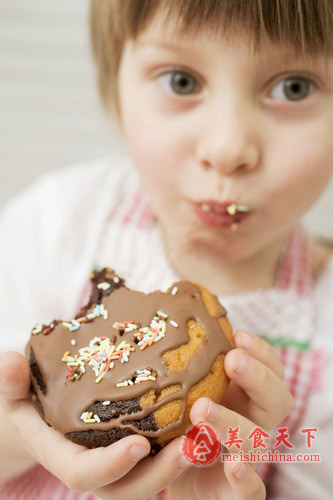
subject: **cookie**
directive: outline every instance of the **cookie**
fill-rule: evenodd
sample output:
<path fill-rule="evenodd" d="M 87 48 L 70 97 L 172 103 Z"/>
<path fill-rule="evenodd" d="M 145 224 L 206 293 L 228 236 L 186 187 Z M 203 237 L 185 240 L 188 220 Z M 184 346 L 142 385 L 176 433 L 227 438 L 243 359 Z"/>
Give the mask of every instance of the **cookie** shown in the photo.
<path fill-rule="evenodd" d="M 37 324 L 32 330 L 30 339 L 26 347 L 26 356 L 29 361 L 31 374 L 31 398 L 37 410 L 43 419 L 73 442 L 91 448 L 108 445 L 125 436 L 137 433 L 147 437 L 152 446 L 152 453 L 157 451 L 172 439 L 183 434 L 191 425 L 189 413 L 194 402 L 203 395 L 219 402 L 228 386 L 229 380 L 224 369 L 224 358 L 226 353 L 233 348 L 232 331 L 225 310 L 214 295 L 201 285 L 187 281 L 176 282 L 166 292 L 158 291 L 149 294 L 129 289 L 123 280 L 111 269 L 105 268 L 99 272 L 93 272 L 91 276 L 92 291 L 88 302 L 71 321 L 54 320 L 48 325 Z"/>

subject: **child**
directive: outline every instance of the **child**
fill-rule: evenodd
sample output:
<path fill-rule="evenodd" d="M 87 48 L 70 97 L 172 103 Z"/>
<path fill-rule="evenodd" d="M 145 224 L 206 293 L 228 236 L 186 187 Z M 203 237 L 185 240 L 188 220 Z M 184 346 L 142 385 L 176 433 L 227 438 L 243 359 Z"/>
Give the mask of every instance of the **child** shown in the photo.
<path fill-rule="evenodd" d="M 92 35 L 101 91 L 108 110 L 113 106 L 130 154 L 128 159 L 110 158 L 46 175 L 5 207 L 0 220 L 2 238 L 0 287 L 1 349 L 22 351 L 34 322 L 47 322 L 57 317 L 71 318 L 85 298 L 86 279 L 94 265 L 111 267 L 126 279 L 129 286 L 146 292 L 166 288 L 179 279 L 198 281 L 216 294 L 227 309 L 235 331 L 236 349 L 226 355 L 226 371 L 232 382 L 220 406 L 202 397 L 191 409 L 191 422 L 206 420 L 225 443 L 228 427 L 239 428 L 243 452 L 250 449 L 245 440 L 256 426 L 270 434 L 266 449 L 274 450 L 275 430 L 286 427 L 289 444 L 277 449 L 298 456 L 320 452 L 322 463 L 264 464 L 216 463 L 210 467 L 191 467 L 182 454 L 182 438 L 174 440 L 155 457 L 140 460 L 149 453 L 149 442 L 142 436 L 129 436 L 105 448 L 89 450 L 70 442 L 43 423 L 28 400 L 29 368 L 21 353 L 7 352 L 0 361 L 1 425 L 1 498 L 102 498 L 145 499 L 165 489 L 169 499 L 211 498 L 232 499 L 330 499 L 333 487 L 328 446 L 333 434 L 332 367 L 332 329 L 333 260 L 330 246 L 307 234 L 298 220 L 314 204 L 329 181 L 333 172 L 331 129 L 333 118 L 332 1 L 190 0 L 163 2 L 156 0 L 95 0 L 92 4 Z M 309 450 L 305 428 L 315 433 Z"/>

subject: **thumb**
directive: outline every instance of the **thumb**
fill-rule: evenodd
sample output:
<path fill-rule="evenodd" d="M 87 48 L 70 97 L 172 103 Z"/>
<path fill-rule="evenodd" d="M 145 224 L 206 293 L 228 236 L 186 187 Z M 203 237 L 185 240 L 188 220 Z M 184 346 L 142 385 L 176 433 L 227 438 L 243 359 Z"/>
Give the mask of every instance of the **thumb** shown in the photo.
<path fill-rule="evenodd" d="M 28 363 L 25 357 L 21 354 L 17 352 L 8 352 L 0 358 L 0 396 L 8 400 L 18 400 L 27 398 L 30 385 L 30 371 Z"/>

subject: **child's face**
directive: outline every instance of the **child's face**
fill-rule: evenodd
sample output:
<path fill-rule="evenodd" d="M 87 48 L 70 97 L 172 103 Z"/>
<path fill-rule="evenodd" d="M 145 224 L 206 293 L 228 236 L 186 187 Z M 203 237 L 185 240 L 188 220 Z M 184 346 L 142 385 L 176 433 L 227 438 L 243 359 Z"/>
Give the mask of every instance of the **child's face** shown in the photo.
<path fill-rule="evenodd" d="M 273 46 L 269 41 L 263 45 L 260 53 L 256 55 L 252 52 L 248 41 L 241 31 L 231 40 L 209 38 L 203 33 L 188 36 L 181 40 L 176 38 L 169 25 L 168 32 L 155 20 L 136 42 L 126 42 L 119 74 L 119 99 L 123 134 L 144 186 L 150 197 L 166 236 L 175 248 L 193 252 L 199 251 L 236 262 L 255 254 L 273 242 L 283 238 L 289 229 L 316 200 L 330 179 L 333 169 L 333 63 L 331 59 L 326 67 L 322 58 L 306 62 L 292 57 L 287 61 L 288 52 Z M 195 211 L 194 204 L 205 200 L 228 201 L 247 205 L 250 210 L 235 232 L 228 227 L 213 227 L 205 223 Z M 159 46 L 160 41 L 171 47 Z"/>

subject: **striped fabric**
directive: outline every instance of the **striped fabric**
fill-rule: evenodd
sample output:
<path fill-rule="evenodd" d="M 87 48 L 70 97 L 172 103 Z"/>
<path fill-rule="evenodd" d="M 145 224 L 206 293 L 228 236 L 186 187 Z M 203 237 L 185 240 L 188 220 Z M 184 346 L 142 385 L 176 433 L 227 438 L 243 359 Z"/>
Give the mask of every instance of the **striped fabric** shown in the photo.
<path fill-rule="evenodd" d="M 292 439 L 293 434 L 300 429 L 301 424 L 306 408 L 308 400 L 314 387 L 313 380 L 320 365 L 321 358 L 316 351 L 310 349 L 310 343 L 315 326 L 314 311 L 310 309 L 308 317 L 310 324 L 308 332 L 308 338 L 290 348 L 284 347 L 274 347 L 285 370 L 285 381 L 294 399 L 294 406 L 292 411 L 286 419 L 280 424 L 279 428 L 287 427 L 289 435 Z M 292 290 L 300 297 L 310 297 L 313 290 L 313 284 L 307 237 L 301 225 L 296 225 L 287 246 L 282 264 L 278 274 L 276 286 L 283 290 Z M 273 471 L 273 465 L 261 462 L 256 470 L 265 483 L 269 482 L 270 476 Z M 275 435 L 272 436 L 266 449 L 272 449 L 275 442 Z"/>
<path fill-rule="evenodd" d="M 243 328 L 263 336 L 276 347 L 276 351 L 285 367 L 287 385 L 295 399 L 295 406 L 289 417 L 278 427 L 287 426 L 291 435 L 300 426 L 308 400 L 309 395 L 319 380 L 320 353 L 311 351 L 310 341 L 314 326 L 314 312 L 311 300 L 312 286 L 307 239 L 301 225 L 296 225 L 285 251 L 280 267 L 275 288 L 234 297 L 218 297 L 226 307 L 235 330 Z M 100 266 L 108 265 L 121 274 L 122 270 L 114 264 L 119 257 L 118 266 L 125 265 L 124 254 L 127 259 L 127 267 L 133 274 L 140 265 L 140 279 L 145 287 L 144 279 L 147 279 L 146 289 L 164 288 L 158 284 L 165 278 L 166 282 L 175 276 L 164 276 L 170 268 L 161 266 L 155 277 L 155 283 L 149 273 L 144 272 L 144 268 L 149 269 L 154 255 L 160 252 L 160 244 L 154 232 L 156 220 L 152 208 L 139 185 L 129 178 L 127 194 L 110 213 L 105 230 L 105 237 L 96 263 Z M 76 493 L 69 490 L 55 477 L 39 465 L 19 477 L 0 485 L 0 498 L 8 500 L 28 499 L 39 500 L 93 500 L 95 497 L 89 493 Z M 267 483 L 273 468 L 268 464 L 259 464 L 257 471 Z M 81 294 L 80 306 L 86 301 L 89 290 L 87 287 Z M 295 309 L 300 322 L 295 330 L 295 339 L 292 326 L 296 320 Z M 166 496 L 161 492 L 151 498 L 161 500 Z M 146 255 L 146 263 L 142 263 L 143 255 Z M 293 307 L 288 308 L 292 302 Z"/>

